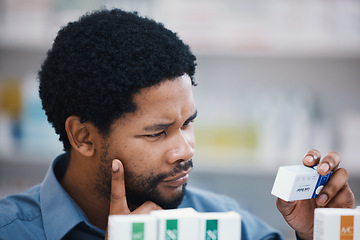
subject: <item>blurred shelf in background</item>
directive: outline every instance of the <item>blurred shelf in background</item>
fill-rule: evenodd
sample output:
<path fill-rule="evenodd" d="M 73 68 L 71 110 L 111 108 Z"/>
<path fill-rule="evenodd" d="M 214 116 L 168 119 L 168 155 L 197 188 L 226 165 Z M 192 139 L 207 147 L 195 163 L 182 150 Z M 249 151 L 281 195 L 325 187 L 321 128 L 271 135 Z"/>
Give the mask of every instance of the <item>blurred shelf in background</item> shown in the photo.
<path fill-rule="evenodd" d="M 278 166 L 301 163 L 301 159 L 305 152 L 312 148 L 318 149 L 324 154 L 330 151 L 339 151 L 343 158 L 342 166 L 347 167 L 352 174 L 360 175 L 360 167 L 358 153 L 360 134 L 360 84 L 360 58 L 294 57 L 275 56 L 269 57 L 242 55 L 221 55 L 199 54 L 196 81 L 199 85 L 194 88 L 199 115 L 195 123 L 197 143 L 195 156 L 197 163 L 204 171 L 214 169 L 229 171 L 245 172 L 260 168 L 274 174 Z M 22 61 L 25 53 L 9 51 L 0 57 L 0 61 L 23 73 L 17 81 L 21 99 L 22 110 L 17 121 L 9 119 L 8 110 L 1 106 L 2 98 L 9 94 L 0 94 L 0 160 L 15 161 L 20 160 L 27 161 L 50 162 L 63 149 L 57 137 L 47 120 L 38 97 L 36 74 L 25 74 L 31 66 L 25 64 L 37 62 L 40 66 L 42 55 L 27 53 L 26 61 Z M 1 78 L 0 86 L 5 86 L 12 78 Z M 20 133 L 15 131 L 20 125 Z"/>
<path fill-rule="evenodd" d="M 127 10 L 136 10 L 142 15 L 148 16 L 162 22 L 168 27 L 177 32 L 197 53 L 240 53 L 245 52 L 267 54 L 277 54 L 342 55 L 360 55 L 360 2 L 356 0 L 335 0 L 331 1 L 321 0 L 275 0 L 271 1 L 257 0 L 245 0 L 241 1 L 231 0 L 220 1 L 214 0 L 185 1 L 167 0 L 140 0 L 136 1 L 126 0 L 68 0 L 64 1 L 56 0 L 34 0 L 30 2 L 19 0 L 2 0 L 0 7 L 0 48 L 6 48 L 21 49 L 28 48 L 46 51 L 49 47 L 59 28 L 69 21 L 75 20 L 85 12 L 103 7 L 111 8 L 118 7 Z"/>

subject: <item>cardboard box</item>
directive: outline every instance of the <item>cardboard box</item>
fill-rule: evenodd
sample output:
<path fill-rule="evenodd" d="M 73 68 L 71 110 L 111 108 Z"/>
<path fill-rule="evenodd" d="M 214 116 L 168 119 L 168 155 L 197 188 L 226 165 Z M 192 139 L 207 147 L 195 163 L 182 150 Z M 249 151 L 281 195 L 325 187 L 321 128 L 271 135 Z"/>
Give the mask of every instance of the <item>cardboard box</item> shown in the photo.
<path fill-rule="evenodd" d="M 312 167 L 307 167 L 303 165 L 294 165 L 290 166 L 283 166 L 278 169 L 277 175 L 272 189 L 271 194 L 280 198 L 286 201 L 293 201 L 297 200 L 308 199 L 317 197 L 320 192 L 325 185 L 328 181 L 332 173 L 330 172 L 327 176 L 322 176 L 317 173 L 316 166 Z"/>
<path fill-rule="evenodd" d="M 199 213 L 200 223 L 200 235 L 199 239 L 204 240 L 214 240 L 212 239 L 221 240 L 241 240 L 241 216 L 236 212 L 232 211 L 230 212 L 215 212 Z"/>
<path fill-rule="evenodd" d="M 110 215 L 108 222 L 108 239 L 111 240 L 158 240 L 157 235 L 157 221 L 155 217 L 150 215 Z"/>
<path fill-rule="evenodd" d="M 237 240 L 241 239 L 241 215 L 234 211 L 226 212 L 217 212 L 199 213 L 192 208 L 182 208 L 184 209 L 161 210 L 153 211 L 148 215 L 110 215 L 108 225 L 108 236 L 109 240 L 194 240 Z"/>
<path fill-rule="evenodd" d="M 185 208 L 181 209 L 165 210 L 154 211 L 149 214 L 157 218 L 158 230 L 158 240 L 199 240 L 199 230 L 200 224 L 198 212 L 191 208 Z"/>
<path fill-rule="evenodd" d="M 360 209 L 331 208 L 315 208 L 314 231 L 314 240 L 360 240 Z"/>

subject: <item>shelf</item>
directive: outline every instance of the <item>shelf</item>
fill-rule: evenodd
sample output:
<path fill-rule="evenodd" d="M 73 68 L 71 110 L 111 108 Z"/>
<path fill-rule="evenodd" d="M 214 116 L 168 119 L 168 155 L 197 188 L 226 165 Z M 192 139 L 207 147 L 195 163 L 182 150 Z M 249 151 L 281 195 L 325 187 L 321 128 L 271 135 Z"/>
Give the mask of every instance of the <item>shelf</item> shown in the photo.
<path fill-rule="evenodd" d="M 215 0 L 194 2 L 190 1 L 142 1 L 92 1 L 80 4 L 76 0 L 74 4 L 55 1 L 51 4 L 39 4 L 37 8 L 14 6 L 10 7 L 1 13 L 0 30 L 0 47 L 12 49 L 36 49 L 40 51 L 46 51 L 50 46 L 60 27 L 76 19 L 89 10 L 104 7 L 120 7 L 126 10 L 137 10 L 140 14 L 164 23 L 169 28 L 178 33 L 181 38 L 198 54 L 205 54 L 246 55 L 266 57 L 278 56 L 285 57 L 291 56 L 308 57 L 320 56 L 329 57 L 360 57 L 360 36 L 357 25 L 360 20 L 359 1 L 335 1 L 331 2 L 305 1 L 283 1 L 279 0 L 272 3 L 262 2 L 262 4 L 233 1 L 229 0 L 220 2 Z"/>

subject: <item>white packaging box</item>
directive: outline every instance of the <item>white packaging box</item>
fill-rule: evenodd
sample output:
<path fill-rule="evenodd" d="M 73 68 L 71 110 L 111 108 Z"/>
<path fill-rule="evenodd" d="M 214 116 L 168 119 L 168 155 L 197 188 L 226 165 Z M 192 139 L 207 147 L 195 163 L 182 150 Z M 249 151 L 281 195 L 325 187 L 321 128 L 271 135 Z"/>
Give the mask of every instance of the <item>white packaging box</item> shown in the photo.
<path fill-rule="evenodd" d="M 241 240 L 241 215 L 234 211 L 229 212 L 213 212 L 199 213 L 200 223 L 200 238 L 198 239 L 205 240 L 210 240 L 214 239 L 219 240 Z"/>
<path fill-rule="evenodd" d="M 108 221 L 108 239 L 111 240 L 157 240 L 157 221 L 155 217 L 150 215 L 110 215 Z"/>
<path fill-rule="evenodd" d="M 331 208 L 315 208 L 314 229 L 314 240 L 360 240 L 360 209 Z"/>
<path fill-rule="evenodd" d="M 283 166 L 278 169 L 277 175 L 272 189 L 271 194 L 280 198 L 286 201 L 292 201 L 306 199 L 314 198 L 318 195 L 329 179 L 332 173 L 330 172 L 327 176 L 322 176 L 317 173 L 316 167 L 307 167 L 303 165 L 293 165 L 291 166 Z"/>
<path fill-rule="evenodd" d="M 200 221 L 199 217 L 198 212 L 191 208 L 185 208 L 181 209 L 163 210 L 153 211 L 149 214 L 157 218 L 158 228 L 158 240 L 199 240 L 199 233 Z"/>

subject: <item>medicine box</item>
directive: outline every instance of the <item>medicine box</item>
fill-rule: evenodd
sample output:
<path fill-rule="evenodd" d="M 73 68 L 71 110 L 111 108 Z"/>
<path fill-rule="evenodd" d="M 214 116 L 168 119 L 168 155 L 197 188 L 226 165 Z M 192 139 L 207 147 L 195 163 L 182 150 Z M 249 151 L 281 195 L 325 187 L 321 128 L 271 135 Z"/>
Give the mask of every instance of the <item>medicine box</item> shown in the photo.
<path fill-rule="evenodd" d="M 200 237 L 197 239 L 206 240 L 237 240 L 241 239 L 241 216 L 237 212 L 231 211 L 229 212 L 215 212 L 199 213 L 200 225 Z"/>
<path fill-rule="evenodd" d="M 307 167 L 303 165 L 293 165 L 291 166 L 283 166 L 279 168 L 276 176 L 274 184 L 272 189 L 271 194 L 280 198 L 286 201 L 293 201 L 297 200 L 308 199 L 317 197 L 320 192 L 325 185 L 328 181 L 331 175 L 331 171 L 327 176 L 321 176 L 317 171 L 316 166 L 312 167 Z"/>
<path fill-rule="evenodd" d="M 150 215 L 110 215 L 108 221 L 108 239 L 111 240 L 157 240 L 157 221 L 155 217 Z"/>
<path fill-rule="evenodd" d="M 241 215 L 235 211 L 225 212 L 216 212 L 200 213 L 192 208 L 179 208 L 181 209 L 163 210 L 152 211 L 149 215 L 110 215 L 108 225 L 108 239 L 111 240 L 241 240 Z"/>
<path fill-rule="evenodd" d="M 360 240 L 360 209 L 331 208 L 315 208 L 314 231 L 314 240 Z"/>
<path fill-rule="evenodd" d="M 164 210 L 153 211 L 149 214 L 157 218 L 158 230 L 158 240 L 199 240 L 199 230 L 200 224 L 198 216 L 198 212 L 191 208 L 184 208 L 180 209 Z"/>

